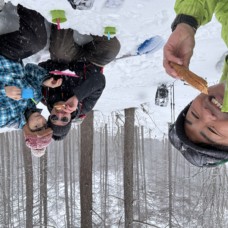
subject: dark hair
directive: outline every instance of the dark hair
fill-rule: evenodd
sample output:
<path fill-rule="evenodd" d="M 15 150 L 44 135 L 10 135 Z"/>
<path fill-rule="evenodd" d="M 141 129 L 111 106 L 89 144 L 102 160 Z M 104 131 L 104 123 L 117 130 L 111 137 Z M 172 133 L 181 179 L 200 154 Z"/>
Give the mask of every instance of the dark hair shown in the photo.
<path fill-rule="evenodd" d="M 49 127 L 53 130 L 53 134 L 52 137 L 55 141 L 59 141 L 64 139 L 70 130 L 71 128 L 71 119 L 70 121 L 67 125 L 63 126 L 59 126 L 52 123 L 50 119 L 50 115 L 47 122 L 48 127 Z"/>
<path fill-rule="evenodd" d="M 174 147 L 182 153 L 182 154 L 185 158 L 187 160 L 192 164 L 199 167 L 213 167 L 224 163 L 228 161 L 228 148 L 227 146 L 217 145 L 202 144 L 197 144 L 191 141 L 187 136 L 185 132 L 184 124 L 185 122 L 185 117 L 191 104 L 191 103 L 185 107 L 181 112 L 178 117 L 175 123 L 170 126 L 169 133 L 169 140 Z"/>
<path fill-rule="evenodd" d="M 64 136 L 56 136 L 54 135 L 52 136 L 53 140 L 58 141 L 60 141 L 64 139 L 66 137 Z"/>

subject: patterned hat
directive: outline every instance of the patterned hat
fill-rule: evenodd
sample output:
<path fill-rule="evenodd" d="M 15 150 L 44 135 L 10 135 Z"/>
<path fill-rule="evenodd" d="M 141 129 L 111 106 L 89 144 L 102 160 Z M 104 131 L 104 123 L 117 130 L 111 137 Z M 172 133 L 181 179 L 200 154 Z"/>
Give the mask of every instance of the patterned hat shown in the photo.
<path fill-rule="evenodd" d="M 26 146 L 30 148 L 32 151 L 34 155 L 39 157 L 43 155 L 45 151 L 46 147 L 51 143 L 52 139 L 53 131 L 49 128 L 39 131 L 34 132 L 30 130 L 27 124 L 23 127 L 23 129 L 25 140 Z M 41 153 L 42 155 L 40 155 Z"/>

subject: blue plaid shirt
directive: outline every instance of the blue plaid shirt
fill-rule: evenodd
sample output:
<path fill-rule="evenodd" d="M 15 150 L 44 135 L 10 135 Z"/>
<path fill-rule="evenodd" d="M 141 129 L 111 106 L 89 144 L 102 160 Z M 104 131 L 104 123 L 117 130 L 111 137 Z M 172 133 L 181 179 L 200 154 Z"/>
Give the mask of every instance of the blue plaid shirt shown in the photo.
<path fill-rule="evenodd" d="M 0 127 L 11 127 L 22 128 L 26 123 L 24 113 L 27 108 L 35 108 L 34 102 L 30 99 L 21 99 L 17 101 L 7 97 L 5 91 L 4 86 L 15 86 L 21 88 L 19 89 L 26 88 L 32 88 L 34 95 L 34 99 L 37 103 L 42 99 L 41 87 L 43 80 L 44 76 L 48 73 L 46 70 L 34 64 L 27 64 L 25 67 L 20 63 L 7 59 L 0 55 Z"/>

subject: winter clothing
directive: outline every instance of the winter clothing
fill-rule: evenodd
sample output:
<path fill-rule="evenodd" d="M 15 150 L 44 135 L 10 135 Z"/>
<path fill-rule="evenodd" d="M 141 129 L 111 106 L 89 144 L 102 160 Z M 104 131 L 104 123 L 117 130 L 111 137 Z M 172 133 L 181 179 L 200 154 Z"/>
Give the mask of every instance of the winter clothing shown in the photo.
<path fill-rule="evenodd" d="M 87 43 L 82 46 L 80 46 L 74 41 L 73 34 L 74 31 L 71 29 L 64 29 L 58 30 L 56 25 L 52 25 L 51 29 L 50 42 L 50 51 L 51 59 L 56 62 L 65 63 L 76 62 L 81 59 L 86 59 L 87 62 L 93 63 L 99 66 L 103 66 L 111 62 L 117 55 L 120 49 L 120 43 L 116 37 L 109 39 L 105 36 L 100 37 L 91 35 L 93 39 L 91 42 Z"/>
<path fill-rule="evenodd" d="M 211 20 L 214 13 L 219 22 L 222 24 L 222 37 L 228 47 L 228 26 L 227 19 L 228 5 L 228 1 L 226 0 L 219 0 L 221 1 L 215 0 L 176 0 L 175 6 L 174 8 L 177 14 L 183 14 L 192 16 L 197 19 L 198 24 L 201 25 L 208 23 Z"/>
<path fill-rule="evenodd" d="M 51 143 L 53 131 L 49 128 L 48 129 L 44 129 L 40 131 L 32 132 L 29 128 L 27 123 L 23 128 L 24 135 L 25 141 L 27 147 L 31 148 L 31 152 L 37 156 L 39 156 L 38 157 L 43 155 L 47 146 Z"/>
<path fill-rule="evenodd" d="M 4 0 L 0 0 L 0 12 L 4 7 L 5 3 Z"/>
<path fill-rule="evenodd" d="M 68 69 L 75 72 L 79 76 L 78 78 L 74 77 L 62 76 L 63 82 L 61 86 L 56 88 L 51 88 L 43 87 L 43 102 L 47 107 L 50 113 L 53 108 L 54 104 L 59 101 L 64 101 L 68 100 L 71 96 L 76 96 L 79 102 L 78 107 L 76 111 L 72 113 L 72 119 L 88 112 L 92 110 L 102 93 L 105 86 L 105 79 L 104 75 L 100 72 L 100 68 L 92 64 L 88 64 L 81 62 L 76 63 L 64 64 L 57 63 L 51 60 L 47 60 L 49 61 L 41 63 L 38 65 L 44 68 L 48 71 L 52 71 L 57 69 L 60 70 L 64 70 Z"/>
<path fill-rule="evenodd" d="M 179 151 L 180 151 L 185 158 L 187 160 L 192 164 L 198 167 L 213 167 L 226 162 L 228 161 L 228 152 L 226 147 L 216 148 L 212 146 L 206 145 L 202 145 L 193 143 L 186 135 L 184 127 L 185 117 L 190 106 L 190 104 L 189 103 L 179 115 L 175 123 L 171 125 L 170 129 L 169 130 L 169 139 L 173 146 Z"/>
<path fill-rule="evenodd" d="M 78 108 L 75 113 L 72 114 L 72 119 L 88 112 L 92 110 L 101 95 L 105 85 L 105 78 L 101 71 L 101 67 L 95 65 L 105 65 L 113 60 L 120 50 L 120 44 L 116 37 L 110 40 L 105 37 L 92 36 L 94 40 L 81 46 L 75 43 L 73 36 L 73 29 L 64 29 L 58 30 L 55 24 L 51 28 L 50 45 L 50 49 L 51 60 L 38 64 L 49 72 L 55 70 L 63 71 L 68 69 L 75 72 L 79 76 L 78 78 L 65 76 L 62 76 L 63 80 L 62 86 L 54 89 L 48 88 L 44 88 L 44 103 L 46 103 L 49 111 L 51 111 L 55 102 L 60 101 L 65 101 L 75 95 L 79 101 Z M 50 75 L 51 78 L 54 75 Z"/>
<path fill-rule="evenodd" d="M 13 61 L 9 60 L 2 56 L 0 56 L 0 104 L 1 102 L 0 111 L 0 127 L 12 127 L 21 128 L 25 125 L 26 121 L 24 113 L 27 108 L 31 109 L 35 108 L 35 104 L 31 99 L 27 100 L 26 99 L 14 100 L 6 96 L 5 90 L 4 86 L 16 86 L 20 88 L 28 88 L 28 87 L 33 89 L 34 96 L 34 100 L 38 102 L 42 99 L 41 87 L 44 77 L 47 73 L 45 69 L 33 64 L 28 64 L 24 67 L 20 63 Z"/>
<path fill-rule="evenodd" d="M 187 134 L 186 136 L 184 125 L 185 121 L 185 117 L 188 111 L 190 104 L 182 110 L 177 119 L 175 123 L 170 127 L 169 132 L 169 139 L 173 146 L 182 153 L 183 156 L 192 164 L 199 167 L 213 167 L 224 163 L 228 161 L 228 148 L 224 146 L 214 146 L 198 144 L 194 143 L 188 139 Z M 225 59 L 225 62 L 222 76 L 220 82 L 226 81 L 228 76 L 228 55 Z"/>
<path fill-rule="evenodd" d="M 27 9 L 20 5 L 17 6 L 17 11 L 20 18 L 20 26 L 19 30 L 14 32 L 5 34 L 0 36 L 0 100 L 1 104 L 0 111 L 0 127 L 6 127 L 4 126 L 22 128 L 26 122 L 24 114 L 27 109 L 34 109 L 35 105 L 32 100 L 21 99 L 17 101 L 6 96 L 5 90 L 4 86 L 15 86 L 21 88 L 29 88 L 33 89 L 34 97 L 34 101 L 38 102 L 42 99 L 41 87 L 43 80 L 47 73 L 45 70 L 38 66 L 33 64 L 28 64 L 24 67 L 21 61 L 22 59 L 34 54 L 45 46 L 47 41 L 46 31 L 43 17 L 35 11 Z"/>
<path fill-rule="evenodd" d="M 59 70 L 63 70 L 68 69 L 75 72 L 79 76 L 78 78 L 74 77 L 62 76 L 63 81 L 61 86 L 56 88 L 51 88 L 43 87 L 43 102 L 47 107 L 50 113 L 53 108 L 54 104 L 59 101 L 67 101 L 71 96 L 76 96 L 78 100 L 78 106 L 75 112 L 71 113 L 71 119 L 78 118 L 82 115 L 92 110 L 102 93 L 105 86 L 105 79 L 104 75 L 100 73 L 100 69 L 101 68 L 89 63 L 87 67 L 85 63 L 81 62 L 69 64 L 59 64 L 50 60 L 39 65 L 43 67 L 47 70 L 50 71 L 58 69 Z M 48 119 L 48 126 L 52 128 L 53 132 L 53 140 L 62 140 L 66 136 L 69 131 L 71 126 L 71 122 L 64 126 L 57 126 L 51 123 L 50 119 Z"/>
<path fill-rule="evenodd" d="M 0 35 L 12 32 L 19 30 L 19 16 L 17 13 L 17 6 L 13 5 L 11 2 L 7 2 L 4 7 L 2 11 L 0 11 L 0 19 L 1 23 L 0 24 Z"/>
<path fill-rule="evenodd" d="M 44 95 L 43 103 L 47 105 L 49 112 L 53 109 L 54 104 L 59 101 L 66 101 L 74 95 L 78 100 L 78 106 L 75 112 L 71 113 L 71 119 L 79 118 L 88 112 L 92 110 L 101 95 L 105 85 L 105 76 L 101 73 L 102 69 L 100 66 L 104 66 L 113 60 L 120 50 L 120 44 L 116 37 L 110 40 L 106 37 L 91 36 L 92 40 L 80 47 L 74 40 L 74 31 L 71 29 L 64 29 L 58 30 L 56 25 L 51 25 L 50 45 L 49 52 L 50 50 L 51 60 L 38 64 L 42 67 L 45 68 L 48 72 L 58 70 L 62 71 L 65 70 L 70 70 L 75 72 L 78 78 L 61 75 L 63 81 L 61 87 L 55 88 L 55 89 L 43 87 L 43 97 Z M 57 126 L 51 123 L 50 118 L 47 123 L 53 130 L 53 139 L 60 140 L 64 138 L 70 129 L 70 123 L 66 126 Z M 53 78 L 53 75 L 48 76 Z"/>
<path fill-rule="evenodd" d="M 45 24 L 44 19 L 40 14 L 35 11 L 27 9 L 19 4 L 17 7 L 17 11 L 19 18 L 20 27 L 18 31 L 13 32 L 1 35 L 0 38 L 0 55 L 1 55 L 11 60 L 19 61 L 32 55 L 44 48 L 47 42 L 47 36 Z"/>
<path fill-rule="evenodd" d="M 66 136 L 70 130 L 71 128 L 71 120 L 67 125 L 63 126 L 58 126 L 52 123 L 50 119 L 50 116 L 48 119 L 47 125 L 48 123 L 48 127 L 50 127 L 53 131 L 53 139 L 57 141 L 61 140 L 66 137 Z"/>
<path fill-rule="evenodd" d="M 190 105 L 189 103 L 179 115 L 175 123 L 170 126 L 169 133 L 169 139 L 173 146 L 180 151 L 187 160 L 192 164 L 199 167 L 212 167 L 224 163 L 228 161 L 228 148 L 224 146 L 216 145 L 213 146 L 204 144 L 197 144 L 190 141 L 185 132 L 185 117 L 188 111 Z M 175 10 L 178 15 L 188 15 L 193 17 L 197 20 L 198 26 L 208 23 L 212 18 L 213 14 L 215 14 L 218 20 L 222 25 L 222 37 L 228 47 L 228 27 L 227 20 L 228 4 L 227 0 L 219 0 L 221 1 L 213 0 L 176 0 L 175 6 Z M 220 81 L 224 81 L 227 80 L 227 61 L 225 61 L 225 65 L 224 67 L 223 74 Z M 224 94 L 224 100 L 228 95 L 228 94 Z"/>

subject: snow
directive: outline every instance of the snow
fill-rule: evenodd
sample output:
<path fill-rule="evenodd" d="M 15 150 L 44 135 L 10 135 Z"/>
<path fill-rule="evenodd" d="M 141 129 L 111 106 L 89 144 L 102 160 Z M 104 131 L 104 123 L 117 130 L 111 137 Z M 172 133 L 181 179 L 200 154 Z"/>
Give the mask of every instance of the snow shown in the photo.
<path fill-rule="evenodd" d="M 92 9 L 88 10 L 74 10 L 67 0 L 41 0 L 37 1 L 33 0 L 14 0 L 10 1 L 15 5 L 19 3 L 27 7 L 39 11 L 48 21 L 52 21 L 50 11 L 54 9 L 61 9 L 66 11 L 67 22 L 61 24 L 61 28 L 74 28 L 82 34 L 90 34 L 103 35 L 104 26 L 115 26 L 117 30 L 117 36 L 121 43 L 121 49 L 118 57 L 130 53 L 134 53 L 138 45 L 145 40 L 153 36 L 159 35 L 166 41 L 171 33 L 170 26 L 175 14 L 173 8 L 175 0 L 125 0 L 120 8 L 105 7 L 105 0 L 96 0 Z M 167 123 L 171 121 L 171 111 L 170 104 L 166 107 L 155 106 L 154 102 L 157 86 L 163 83 L 170 85 L 174 84 L 175 88 L 175 116 L 199 93 L 193 89 L 180 81 L 176 81 L 165 73 L 162 65 L 163 53 L 162 48 L 155 53 L 118 60 L 107 65 L 104 70 L 106 78 L 106 87 L 100 99 L 96 105 L 94 110 L 98 110 L 104 115 L 110 115 L 111 112 L 131 107 L 135 107 L 141 109 L 140 104 L 145 104 L 151 117 L 147 119 L 147 126 L 152 129 L 157 137 L 161 137 L 167 133 Z M 215 67 L 217 62 L 227 49 L 220 36 L 221 30 L 220 25 L 214 17 L 211 22 L 197 31 L 195 52 L 190 65 L 191 70 L 201 76 L 206 77 L 210 85 L 218 82 L 221 72 L 217 72 Z M 36 62 L 48 58 L 48 52 L 41 51 L 35 56 L 29 59 L 29 61 Z"/>

